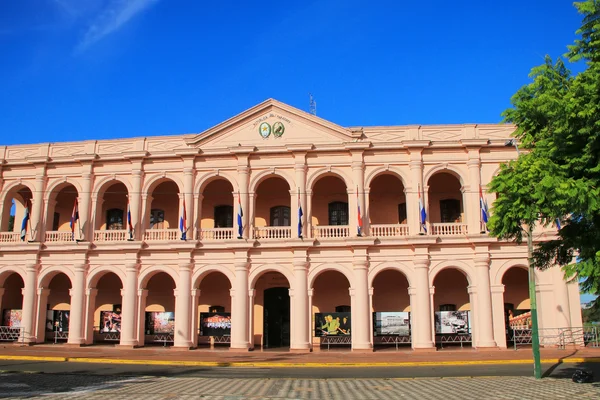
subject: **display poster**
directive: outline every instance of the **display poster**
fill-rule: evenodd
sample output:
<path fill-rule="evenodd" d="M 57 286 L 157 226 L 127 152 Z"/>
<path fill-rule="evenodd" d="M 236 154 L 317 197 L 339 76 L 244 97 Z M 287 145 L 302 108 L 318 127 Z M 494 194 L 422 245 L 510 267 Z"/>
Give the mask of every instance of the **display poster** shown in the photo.
<path fill-rule="evenodd" d="M 173 333 L 175 327 L 174 312 L 146 312 L 146 334 Z"/>
<path fill-rule="evenodd" d="M 442 311 L 435 313 L 435 320 L 436 334 L 466 334 L 470 333 L 471 326 L 470 324 L 469 317 L 470 311 Z"/>
<path fill-rule="evenodd" d="M 22 310 L 18 309 L 5 309 L 3 313 L 2 324 L 3 326 L 7 326 L 13 328 L 20 328 L 22 315 Z"/>
<path fill-rule="evenodd" d="M 403 336 L 410 336 L 410 312 L 373 312 L 373 332 L 374 336 L 396 335 Z"/>
<path fill-rule="evenodd" d="M 532 324 L 531 321 L 531 310 L 508 310 L 508 318 L 509 326 L 513 329 L 531 329 Z"/>
<path fill-rule="evenodd" d="M 332 312 L 330 313 L 315 313 L 315 336 L 319 337 L 322 336 L 329 336 L 333 335 L 342 336 L 349 336 L 351 333 L 351 312 Z"/>
<path fill-rule="evenodd" d="M 108 311 L 101 311 L 100 316 L 100 320 L 101 324 L 100 328 L 100 332 L 106 333 L 111 332 L 121 332 L 121 316 L 120 312 Z"/>
<path fill-rule="evenodd" d="M 68 332 L 69 328 L 69 320 L 70 310 L 47 310 L 46 315 L 46 331 Z"/>
<path fill-rule="evenodd" d="M 231 313 L 220 312 L 216 313 L 200 313 L 200 332 L 201 336 L 231 336 Z"/>

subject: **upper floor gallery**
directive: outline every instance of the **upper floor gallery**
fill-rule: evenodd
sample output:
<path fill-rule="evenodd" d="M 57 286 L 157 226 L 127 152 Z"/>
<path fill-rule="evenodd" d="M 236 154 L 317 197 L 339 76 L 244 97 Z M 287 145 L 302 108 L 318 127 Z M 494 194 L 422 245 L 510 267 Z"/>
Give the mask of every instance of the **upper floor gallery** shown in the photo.
<path fill-rule="evenodd" d="M 3 247 L 24 242 L 62 243 L 72 241 L 103 242 L 126 241 L 166 242 L 182 240 L 217 241 L 230 239 L 289 240 L 301 237 L 328 240 L 360 236 L 384 238 L 413 237 L 420 235 L 463 237 L 485 234 L 484 204 L 492 204 L 494 196 L 485 189 L 503 162 L 517 157 L 515 149 L 504 146 L 515 127 L 510 125 L 394 126 L 344 128 L 274 100 L 268 100 L 200 134 L 173 136 L 0 147 L 0 243 Z"/>

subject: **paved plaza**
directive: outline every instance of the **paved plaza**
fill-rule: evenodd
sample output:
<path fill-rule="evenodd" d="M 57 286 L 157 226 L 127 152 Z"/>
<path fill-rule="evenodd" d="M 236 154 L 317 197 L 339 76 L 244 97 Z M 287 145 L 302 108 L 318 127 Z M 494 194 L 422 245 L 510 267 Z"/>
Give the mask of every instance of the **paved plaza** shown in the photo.
<path fill-rule="evenodd" d="M 563 398 L 590 399 L 600 399 L 600 384 L 577 384 L 568 379 L 547 378 L 539 381 L 528 377 L 486 377 L 399 379 L 241 379 L 186 377 L 144 377 L 108 376 L 88 374 L 41 374 L 5 373 L 0 375 L 0 398 L 55 399 L 137 399 L 326 399 L 441 399 L 466 398 L 491 399 L 559 399 Z"/>

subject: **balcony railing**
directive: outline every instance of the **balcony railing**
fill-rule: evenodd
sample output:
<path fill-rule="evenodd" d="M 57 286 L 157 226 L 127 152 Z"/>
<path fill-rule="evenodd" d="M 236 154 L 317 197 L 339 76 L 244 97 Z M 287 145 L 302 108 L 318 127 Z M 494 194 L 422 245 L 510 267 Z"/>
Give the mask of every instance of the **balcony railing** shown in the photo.
<path fill-rule="evenodd" d="M 432 235 L 446 236 L 447 235 L 467 235 L 467 223 L 430 223 L 430 230 Z"/>
<path fill-rule="evenodd" d="M 174 241 L 179 239 L 181 235 L 179 229 L 149 229 L 144 232 L 144 241 Z"/>
<path fill-rule="evenodd" d="M 407 224 L 374 224 L 370 226 L 371 230 L 371 236 L 380 237 L 392 237 L 407 236 L 409 233 L 409 229 Z"/>
<path fill-rule="evenodd" d="M 342 238 L 350 236 L 350 231 L 349 226 L 330 226 L 322 225 L 313 227 L 313 238 Z"/>
<path fill-rule="evenodd" d="M 74 241 L 73 234 L 71 231 L 46 231 L 45 236 L 45 241 L 48 242 L 65 242 Z"/>
<path fill-rule="evenodd" d="M 287 226 L 281 227 L 265 226 L 267 227 L 254 227 L 254 239 L 287 239 L 291 238 L 291 227 Z"/>
<path fill-rule="evenodd" d="M 17 243 L 21 241 L 21 236 L 20 232 L 0 232 L 0 243 Z"/>
<path fill-rule="evenodd" d="M 234 228 L 210 228 L 206 229 L 202 228 L 199 232 L 198 236 L 199 240 L 227 240 L 233 238 L 233 234 Z"/>
<path fill-rule="evenodd" d="M 94 241 L 99 242 L 126 241 L 129 237 L 128 230 L 94 230 Z"/>

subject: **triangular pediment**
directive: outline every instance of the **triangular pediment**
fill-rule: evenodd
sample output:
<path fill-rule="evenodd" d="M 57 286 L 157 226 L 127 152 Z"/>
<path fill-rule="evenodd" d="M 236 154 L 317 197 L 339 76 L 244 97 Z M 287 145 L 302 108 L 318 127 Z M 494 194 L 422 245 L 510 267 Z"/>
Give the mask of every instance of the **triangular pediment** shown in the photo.
<path fill-rule="evenodd" d="M 271 147 L 280 147 L 293 145 L 330 144 L 349 142 L 356 138 L 355 132 L 273 99 L 269 99 L 197 135 L 186 140 L 189 146 L 204 149 L 242 147 L 253 146 L 258 148 Z"/>

